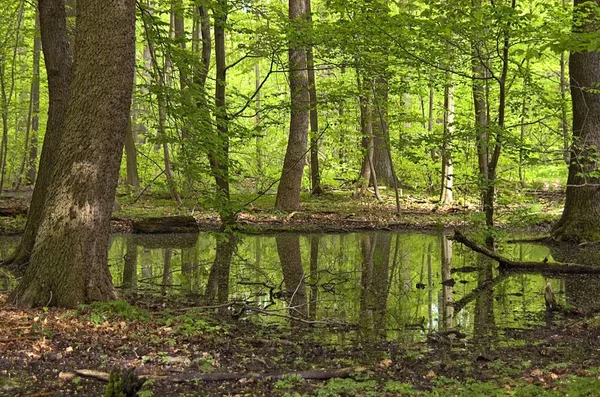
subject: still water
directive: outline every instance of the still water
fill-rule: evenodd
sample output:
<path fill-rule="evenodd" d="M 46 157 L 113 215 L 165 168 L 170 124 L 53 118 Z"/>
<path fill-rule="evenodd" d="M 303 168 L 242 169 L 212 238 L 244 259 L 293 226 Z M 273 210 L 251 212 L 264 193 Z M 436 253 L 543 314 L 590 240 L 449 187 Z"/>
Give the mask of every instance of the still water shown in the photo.
<path fill-rule="evenodd" d="M 587 310 L 598 308 L 599 304 L 592 299 L 600 288 L 600 278 L 560 277 L 549 278 L 536 274 L 505 274 L 497 270 L 497 264 L 450 240 L 442 234 L 403 231 L 336 234 L 314 234 L 238 235 L 232 238 L 212 233 L 173 235 L 115 235 L 111 237 L 109 261 L 114 284 L 125 290 L 191 298 L 201 305 L 217 305 L 229 302 L 243 302 L 247 309 L 241 316 L 249 320 L 288 325 L 291 317 L 316 324 L 318 329 L 330 323 L 346 323 L 350 332 L 338 330 L 325 335 L 333 341 L 344 342 L 349 338 L 383 339 L 409 343 L 424 340 L 429 332 L 457 328 L 474 338 L 508 339 L 521 329 L 545 325 L 547 321 L 543 291 L 547 283 L 551 284 L 559 302 Z M 539 244 L 500 244 L 500 254 L 515 260 L 532 261 L 572 259 Z M 1 241 L 0 254 L 7 255 L 18 241 L 8 238 Z M 0 281 L 0 287 L 7 287 L 8 281 Z"/>

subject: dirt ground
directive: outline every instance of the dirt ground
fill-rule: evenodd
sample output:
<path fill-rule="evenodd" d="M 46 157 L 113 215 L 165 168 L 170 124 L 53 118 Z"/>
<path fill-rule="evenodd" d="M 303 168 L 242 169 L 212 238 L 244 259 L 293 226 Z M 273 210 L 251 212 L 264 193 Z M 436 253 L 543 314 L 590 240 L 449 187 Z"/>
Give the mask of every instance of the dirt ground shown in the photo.
<path fill-rule="evenodd" d="M 262 325 L 251 317 L 238 318 L 226 313 L 219 314 L 212 310 L 196 310 L 189 307 L 190 302 L 176 302 L 160 298 L 132 298 L 133 307 L 123 302 L 87 307 L 73 311 L 54 309 L 21 310 L 6 304 L 7 294 L 2 294 L 0 301 L 0 396 L 102 396 L 106 384 L 101 381 L 71 374 L 75 370 L 89 369 L 107 372 L 114 368 L 135 367 L 138 374 L 154 377 L 143 386 L 140 396 L 254 396 L 301 395 L 457 395 L 449 389 L 465 382 L 492 383 L 507 392 L 530 386 L 543 391 L 557 390 L 562 381 L 575 374 L 594 381 L 597 375 L 594 368 L 600 365 L 600 329 L 596 317 L 570 317 L 538 330 L 520 331 L 500 344 L 472 338 L 446 343 L 446 339 L 436 337 L 409 347 L 381 340 L 340 345 L 316 340 L 312 335 L 317 328 L 305 325 L 273 326 Z M 289 375 L 281 380 L 259 378 L 248 374 L 288 374 L 298 371 L 331 371 L 349 367 L 355 369 L 349 381 L 303 380 Z M 178 382 L 177 377 L 198 373 L 241 374 L 240 379 L 225 381 L 197 381 Z M 345 333 L 347 329 L 327 329 L 332 334 Z"/>

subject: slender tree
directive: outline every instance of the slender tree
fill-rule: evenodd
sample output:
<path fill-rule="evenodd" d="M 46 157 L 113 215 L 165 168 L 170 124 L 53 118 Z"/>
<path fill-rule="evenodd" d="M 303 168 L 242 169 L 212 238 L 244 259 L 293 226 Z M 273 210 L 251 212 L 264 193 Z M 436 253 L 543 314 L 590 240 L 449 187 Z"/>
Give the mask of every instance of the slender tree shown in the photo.
<path fill-rule="evenodd" d="M 79 304 L 92 301 L 114 299 L 116 295 L 108 268 L 108 245 L 110 222 L 124 141 L 129 123 L 135 56 L 135 0 L 79 0 L 77 6 L 74 72 L 72 93 L 67 110 L 63 138 L 60 143 L 54 175 L 47 191 L 47 199 L 43 208 L 40 225 L 25 275 L 10 297 L 10 301 L 22 307 L 47 306 L 74 307 Z M 40 12 L 40 18 L 48 15 Z"/>
<path fill-rule="evenodd" d="M 209 160 L 211 168 L 217 187 L 217 201 L 219 206 L 221 219 L 223 223 L 229 223 L 232 221 L 230 211 L 228 205 L 230 196 L 229 175 L 229 123 L 226 106 L 226 81 L 227 75 L 226 58 L 225 31 L 228 15 L 228 4 L 227 0 L 219 0 L 213 11 L 214 15 L 215 56 L 216 64 L 215 105 L 216 133 L 209 152 Z"/>
<path fill-rule="evenodd" d="M 306 49 L 307 53 L 307 60 L 308 76 L 310 103 L 309 122 L 310 120 L 310 160 L 311 182 L 311 193 L 314 195 L 321 195 L 323 192 L 321 185 L 321 179 L 319 165 L 319 130 L 317 104 L 317 96 L 314 59 L 313 48 L 312 44 L 308 44 Z M 309 24 L 312 23 L 312 19 L 311 0 L 306 0 L 306 13 Z"/>

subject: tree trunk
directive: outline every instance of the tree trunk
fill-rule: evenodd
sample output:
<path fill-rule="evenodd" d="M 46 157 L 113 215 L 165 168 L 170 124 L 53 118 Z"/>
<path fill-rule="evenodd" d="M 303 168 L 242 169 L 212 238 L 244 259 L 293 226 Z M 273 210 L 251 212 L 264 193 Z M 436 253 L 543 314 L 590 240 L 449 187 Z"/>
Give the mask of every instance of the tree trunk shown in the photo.
<path fill-rule="evenodd" d="M 573 135 L 566 195 L 565 207 L 561 218 L 555 225 L 553 229 L 553 236 L 559 240 L 579 241 L 600 239 L 600 177 L 598 177 L 598 152 L 600 148 L 600 96 L 596 88 L 600 82 L 600 60 L 598 51 L 571 52 L 569 59 L 573 120 Z M 597 17 L 590 6 L 585 6 L 583 0 L 575 0 L 575 12 L 573 30 L 576 33 L 596 31 L 598 27 Z M 600 0 L 596 0 L 590 3 L 600 6 Z M 581 15 L 588 13 L 593 17 Z"/>
<path fill-rule="evenodd" d="M 292 211 L 300 209 L 300 196 L 305 159 L 308 135 L 310 100 L 306 50 L 300 45 L 295 42 L 295 38 L 290 40 L 289 59 L 289 71 L 291 107 L 290 130 L 283 168 L 278 188 L 275 209 Z M 306 9 L 305 0 L 289 0 L 289 17 L 292 23 L 296 25 L 296 31 L 302 30 L 301 22 L 305 19 Z"/>
<path fill-rule="evenodd" d="M 39 16 L 39 12 L 36 13 L 36 21 L 37 25 L 34 41 L 34 54 L 33 67 L 34 79 L 32 82 L 32 109 L 31 132 L 31 137 L 29 149 L 29 154 L 27 176 L 28 183 L 32 185 L 36 183 L 37 171 L 38 147 L 40 96 L 40 67 L 41 49 L 42 45 L 40 37 Z"/>
<path fill-rule="evenodd" d="M 42 217 L 42 210 L 49 195 L 48 188 L 53 177 L 53 172 L 56 168 L 57 157 L 63 132 L 67 106 L 70 96 L 72 73 L 72 61 L 67 34 L 65 9 L 63 1 L 55 0 L 39 0 L 38 7 L 40 22 L 40 35 L 47 74 L 49 101 L 49 106 L 46 130 L 40 159 L 39 170 L 29 209 L 26 225 L 19 245 L 11 257 L 4 261 L 16 268 L 21 267 L 27 263 L 31 254 Z"/>
<path fill-rule="evenodd" d="M 25 276 L 10 297 L 10 301 L 22 307 L 47 306 L 74 307 L 80 304 L 100 300 L 108 300 L 116 297 L 108 267 L 108 243 L 111 216 L 125 136 L 128 129 L 135 60 L 135 0 L 100 1 L 96 0 L 79 0 L 77 10 L 77 30 L 73 87 L 53 180 L 48 190 L 38 233 Z"/>
<path fill-rule="evenodd" d="M 362 81 L 357 70 L 357 83 L 359 91 L 359 97 L 361 132 L 362 137 L 361 142 L 363 157 L 360 174 L 356 183 L 356 191 L 355 196 L 362 197 L 366 195 L 370 181 L 374 180 L 373 186 L 377 190 L 377 178 L 374 174 L 373 159 L 374 151 L 373 124 L 372 85 L 367 83 L 363 77 Z"/>
<path fill-rule="evenodd" d="M 444 118 L 442 150 L 442 179 L 440 200 L 441 204 L 448 205 L 452 204 L 453 200 L 453 169 L 452 146 L 452 139 L 454 132 L 454 86 L 451 76 L 448 74 L 446 85 L 444 92 Z"/>
<path fill-rule="evenodd" d="M 566 68 L 565 53 L 563 52 L 560 59 L 560 82 L 561 104 L 561 117 L 560 126 L 562 131 L 563 137 L 563 158 L 566 164 L 570 164 L 570 147 L 569 124 L 567 112 L 567 91 L 569 87 L 566 77 Z"/>
<path fill-rule="evenodd" d="M 254 119 L 256 135 L 256 151 L 257 173 L 260 176 L 264 175 L 263 164 L 263 138 L 261 130 L 261 94 L 260 90 L 261 86 L 260 65 L 260 60 L 255 65 L 255 88 L 256 92 L 255 103 L 255 110 L 256 114 Z M 262 176 L 256 179 L 256 191 L 258 192 L 262 191 Z"/>
<path fill-rule="evenodd" d="M 32 77 L 30 89 L 30 95 L 26 125 L 24 144 L 24 152 L 16 183 L 15 191 L 19 189 L 21 183 L 23 182 L 27 185 L 32 185 L 35 183 L 36 171 L 38 128 L 39 124 L 40 84 L 40 73 L 41 43 L 39 35 L 39 14 L 36 7 L 35 21 L 32 72 Z"/>
<path fill-rule="evenodd" d="M 309 86 L 310 108 L 309 116 L 310 122 L 310 160 L 311 182 L 311 191 L 312 195 L 321 195 L 323 192 L 320 179 L 319 158 L 319 128 L 318 123 L 317 100 L 316 82 L 315 75 L 313 49 L 313 45 L 307 45 L 307 57 L 308 79 Z M 308 23 L 312 25 L 311 0 L 306 0 L 306 12 Z"/>
<path fill-rule="evenodd" d="M 390 158 L 390 139 L 388 125 L 388 108 L 389 85 L 385 78 L 379 77 L 375 79 L 373 91 L 374 105 L 375 109 L 373 113 L 373 128 L 374 150 L 373 158 L 374 166 L 377 177 L 379 183 L 389 187 L 394 187 L 394 180 Z"/>
<path fill-rule="evenodd" d="M 9 28 L 15 31 L 15 39 L 12 54 L 12 65 L 7 82 L 6 70 L 7 60 L 4 54 L 0 54 L 0 88 L 2 100 L 2 136 L 0 148 L 0 195 L 4 187 L 8 154 L 8 132 L 9 134 L 8 119 L 10 106 L 15 89 L 17 56 L 21 43 L 21 34 L 24 12 L 24 2 L 20 2 L 17 12 L 17 20 L 15 25 Z M 6 40 L 2 45 L 6 45 Z"/>
<path fill-rule="evenodd" d="M 212 141 L 209 157 L 210 166 L 217 185 L 217 199 L 221 221 L 225 224 L 233 222 L 231 211 L 229 207 L 230 192 L 229 179 L 229 122 L 226 107 L 226 57 L 225 28 L 228 16 L 228 7 L 227 0 L 219 0 L 213 11 L 214 15 L 215 54 L 216 66 L 215 105 L 216 135 Z"/>
<path fill-rule="evenodd" d="M 134 122 L 130 119 L 129 124 L 126 135 L 125 140 L 126 166 L 126 184 L 131 187 L 136 194 L 138 193 L 140 189 L 138 169 L 137 162 L 137 153 L 135 143 L 134 131 L 133 126 Z"/>

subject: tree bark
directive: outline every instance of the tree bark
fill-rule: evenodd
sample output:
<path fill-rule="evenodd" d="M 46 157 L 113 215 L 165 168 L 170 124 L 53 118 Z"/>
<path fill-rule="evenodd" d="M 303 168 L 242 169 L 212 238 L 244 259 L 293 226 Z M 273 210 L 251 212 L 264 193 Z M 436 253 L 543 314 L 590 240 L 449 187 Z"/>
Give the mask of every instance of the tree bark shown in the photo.
<path fill-rule="evenodd" d="M 126 167 L 126 184 L 132 188 L 136 195 L 139 193 L 140 187 L 138 170 L 137 161 L 137 153 L 135 143 L 135 138 L 133 126 L 134 124 L 130 117 L 129 125 L 125 139 Z"/>
<path fill-rule="evenodd" d="M 311 191 L 312 195 L 319 195 L 323 194 L 320 177 L 319 156 L 319 128 L 318 123 L 317 100 L 316 82 L 315 75 L 313 50 L 313 46 L 309 44 L 307 47 L 307 62 L 310 105 L 309 120 L 310 118 L 310 160 L 311 182 Z M 306 12 L 308 23 L 312 24 L 311 0 L 306 0 Z"/>
<path fill-rule="evenodd" d="M 228 4 L 227 0 L 219 0 L 213 11 L 214 15 L 215 55 L 216 65 L 215 108 L 216 134 L 211 142 L 211 149 L 209 153 L 209 160 L 211 168 L 217 187 L 216 191 L 220 217 L 223 223 L 227 224 L 234 221 L 229 206 L 230 193 L 229 178 L 229 122 L 226 107 L 226 54 L 225 31 L 228 15 Z"/>
<path fill-rule="evenodd" d="M 453 204 L 453 169 L 452 146 L 452 139 L 454 132 L 454 87 L 451 76 L 448 74 L 446 85 L 444 92 L 444 119 L 442 149 L 442 154 L 441 158 L 442 162 L 442 174 L 440 202 L 445 205 Z"/>
<path fill-rule="evenodd" d="M 297 43 L 297 37 L 301 28 L 301 22 L 305 19 L 306 9 L 305 0 L 289 0 L 289 18 L 292 24 L 296 26 L 294 34 L 297 36 L 290 40 L 289 59 L 289 71 L 291 107 L 290 130 L 282 173 L 277 192 L 275 208 L 281 210 L 293 211 L 300 209 L 300 196 L 308 136 L 310 100 L 307 66 L 307 57 L 305 48 Z"/>
<path fill-rule="evenodd" d="M 357 74 L 357 80 L 359 91 L 359 97 L 361 132 L 362 137 L 361 142 L 361 146 L 364 156 L 362 162 L 360 174 L 356 184 L 356 191 L 355 196 L 362 197 L 366 195 L 370 181 L 373 181 L 373 185 L 377 196 L 378 196 L 377 176 L 374 169 L 373 162 L 374 149 L 373 124 L 372 84 L 367 83 L 364 78 L 362 80 Z"/>
<path fill-rule="evenodd" d="M 111 217 L 124 141 L 129 121 L 135 59 L 135 0 L 100 1 L 96 0 L 79 0 L 77 7 L 77 30 L 73 86 L 53 180 L 48 190 L 38 234 L 24 278 L 10 296 L 10 301 L 22 307 L 49 306 L 72 307 L 88 302 L 112 299 L 116 297 L 108 267 L 108 242 Z"/>
<path fill-rule="evenodd" d="M 49 195 L 48 189 L 56 169 L 57 156 L 64 127 L 67 106 L 69 102 L 72 77 L 72 61 L 67 33 L 65 8 L 63 0 L 39 0 L 38 7 L 40 22 L 40 34 L 47 75 L 49 100 L 49 106 L 46 130 L 39 165 L 39 170 L 33 193 L 25 228 L 19 245 L 11 257 L 3 261 L 15 268 L 22 268 L 29 260 L 42 218 L 42 212 L 45 202 Z"/>
<path fill-rule="evenodd" d="M 377 77 L 374 83 L 373 94 L 375 110 L 373 113 L 373 133 L 374 147 L 373 160 L 378 182 L 389 187 L 395 187 L 394 178 L 392 170 L 390 146 L 390 139 L 388 125 L 388 106 L 389 86 L 387 80 L 382 77 Z"/>
<path fill-rule="evenodd" d="M 600 81 L 600 60 L 598 51 L 571 52 L 569 59 L 573 120 L 573 134 L 569 172 L 567 183 L 565 207 L 561 219 L 554 225 L 552 234 L 557 240 L 568 241 L 600 240 L 600 179 L 598 165 L 598 154 L 600 147 L 600 95 L 597 91 L 597 87 Z M 577 33 L 596 31 L 599 26 L 596 15 L 591 7 L 585 6 L 585 2 L 581 0 L 575 0 L 575 9 L 573 31 Z M 590 3 L 600 7 L 600 0 L 596 0 Z M 590 14 L 585 17 L 581 14 Z"/>

